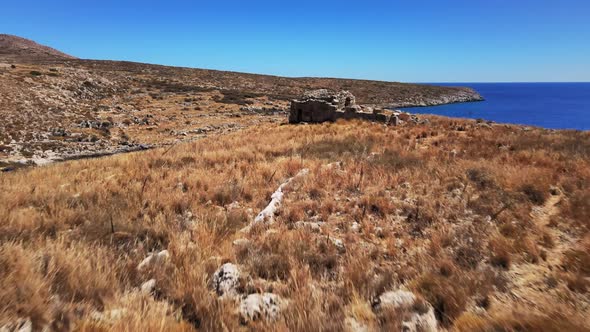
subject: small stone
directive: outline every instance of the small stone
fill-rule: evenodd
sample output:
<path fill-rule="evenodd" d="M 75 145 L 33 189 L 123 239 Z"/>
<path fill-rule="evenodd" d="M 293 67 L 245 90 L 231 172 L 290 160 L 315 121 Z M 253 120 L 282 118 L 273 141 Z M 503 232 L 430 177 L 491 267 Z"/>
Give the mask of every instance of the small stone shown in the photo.
<path fill-rule="evenodd" d="M 150 294 L 154 291 L 156 284 L 156 280 L 154 279 L 150 279 L 142 284 L 141 287 L 141 292 L 145 294 Z"/>
<path fill-rule="evenodd" d="M 126 309 L 112 309 L 114 310 L 110 310 L 102 312 L 96 311 L 92 313 L 91 314 L 91 318 L 97 321 L 100 321 L 108 323 L 113 323 L 123 318 L 127 312 Z"/>
<path fill-rule="evenodd" d="M 153 253 L 149 255 L 136 267 L 140 271 L 144 270 L 149 267 L 160 265 L 164 264 L 169 258 L 169 253 L 167 250 L 163 250 L 156 254 Z"/>
<path fill-rule="evenodd" d="M 251 243 L 249 239 L 242 238 L 238 238 L 240 239 L 237 239 L 232 242 L 234 246 L 245 246 Z"/>
<path fill-rule="evenodd" d="M 340 252 L 344 252 L 345 250 L 344 242 L 340 239 L 334 238 L 331 237 L 330 239 L 333 244 L 338 250 Z"/>

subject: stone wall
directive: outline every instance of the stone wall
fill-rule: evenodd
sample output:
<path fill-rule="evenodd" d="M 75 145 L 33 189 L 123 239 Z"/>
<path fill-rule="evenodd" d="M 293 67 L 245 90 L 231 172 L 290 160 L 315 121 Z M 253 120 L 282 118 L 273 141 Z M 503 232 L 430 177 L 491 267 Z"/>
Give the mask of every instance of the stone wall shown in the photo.
<path fill-rule="evenodd" d="M 375 110 L 356 105 L 355 98 L 350 92 L 346 91 L 335 93 L 324 89 L 306 92 L 300 100 L 292 100 L 289 117 L 289 123 L 297 123 L 301 122 L 318 123 L 329 121 L 335 121 L 339 119 L 360 119 L 387 123 L 391 119 L 388 115 L 383 113 L 383 110 Z"/>

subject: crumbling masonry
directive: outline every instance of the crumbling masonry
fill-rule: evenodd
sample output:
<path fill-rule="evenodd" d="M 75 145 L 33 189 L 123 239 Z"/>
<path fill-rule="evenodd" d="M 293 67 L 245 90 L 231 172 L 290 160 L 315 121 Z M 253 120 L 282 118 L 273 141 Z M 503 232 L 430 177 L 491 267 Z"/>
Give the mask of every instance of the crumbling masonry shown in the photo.
<path fill-rule="evenodd" d="M 334 121 L 341 119 L 361 119 L 386 123 L 396 125 L 398 121 L 397 116 L 392 114 L 386 114 L 386 110 L 361 106 L 356 104 L 354 95 L 347 91 L 343 91 L 335 93 L 325 89 L 307 91 L 300 100 L 292 100 L 289 118 L 289 123 L 311 122 L 320 123 L 318 122 Z"/>

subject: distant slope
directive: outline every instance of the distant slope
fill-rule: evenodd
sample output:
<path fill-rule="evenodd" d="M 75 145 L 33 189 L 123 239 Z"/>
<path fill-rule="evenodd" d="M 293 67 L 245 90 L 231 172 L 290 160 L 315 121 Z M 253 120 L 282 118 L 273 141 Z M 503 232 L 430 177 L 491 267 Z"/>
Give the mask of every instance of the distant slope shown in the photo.
<path fill-rule="evenodd" d="M 12 35 L 4 34 L 0 34 L 0 61 L 41 61 L 59 59 L 75 59 L 75 57 L 69 55 L 47 46 L 42 45 L 28 39 Z"/>
<path fill-rule="evenodd" d="M 312 89 L 325 88 L 333 90 L 348 90 L 356 96 L 358 103 L 391 107 L 429 106 L 461 102 L 479 101 L 484 99 L 472 88 L 460 87 L 436 86 L 430 85 L 354 79 L 335 78 L 303 77 L 297 78 L 214 70 L 166 66 L 123 61 L 87 60 L 73 60 L 67 62 L 67 66 L 86 68 L 94 72 L 122 74 L 126 73 L 136 78 L 136 82 L 141 83 L 147 87 L 164 88 L 170 92 L 188 92 L 206 88 L 244 94 L 266 95 L 274 99 L 287 100 L 300 96 L 304 91 Z"/>

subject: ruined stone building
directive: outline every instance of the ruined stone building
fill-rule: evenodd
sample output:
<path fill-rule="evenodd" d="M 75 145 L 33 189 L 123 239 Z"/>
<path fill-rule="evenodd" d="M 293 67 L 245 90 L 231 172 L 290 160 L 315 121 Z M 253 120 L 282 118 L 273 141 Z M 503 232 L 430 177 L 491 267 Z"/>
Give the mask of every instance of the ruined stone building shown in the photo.
<path fill-rule="evenodd" d="M 316 123 L 330 121 L 335 121 L 339 119 L 352 119 L 356 118 L 365 120 L 389 123 L 392 117 L 384 113 L 383 109 L 374 109 L 360 106 L 356 104 L 354 95 L 347 91 L 341 91 L 337 93 L 324 89 L 320 89 L 306 92 L 301 99 L 292 101 L 290 110 L 289 123 L 309 122 Z"/>

